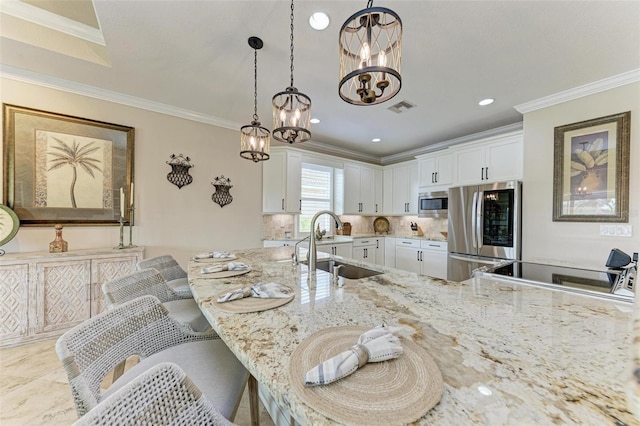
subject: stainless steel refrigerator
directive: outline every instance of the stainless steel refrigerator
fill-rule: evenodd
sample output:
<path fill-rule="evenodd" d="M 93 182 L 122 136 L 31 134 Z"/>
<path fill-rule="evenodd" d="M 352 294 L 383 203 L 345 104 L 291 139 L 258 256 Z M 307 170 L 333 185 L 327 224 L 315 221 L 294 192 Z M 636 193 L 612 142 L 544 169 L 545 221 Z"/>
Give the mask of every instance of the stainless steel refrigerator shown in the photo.
<path fill-rule="evenodd" d="M 448 266 L 447 279 L 454 281 L 463 281 L 470 278 L 474 269 L 484 266 L 495 265 L 506 259 L 521 260 L 521 212 L 522 184 L 519 180 L 497 183 L 450 188 L 448 204 Z"/>

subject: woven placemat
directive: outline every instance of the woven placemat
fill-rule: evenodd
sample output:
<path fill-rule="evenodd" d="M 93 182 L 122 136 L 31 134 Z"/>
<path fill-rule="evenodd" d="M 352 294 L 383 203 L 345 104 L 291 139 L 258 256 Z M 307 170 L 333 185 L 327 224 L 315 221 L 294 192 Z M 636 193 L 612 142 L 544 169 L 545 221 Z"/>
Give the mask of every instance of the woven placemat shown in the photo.
<path fill-rule="evenodd" d="M 371 328 L 351 326 L 344 326 L 325 329 L 315 333 L 303 341 L 292 353 L 289 364 L 289 372 L 292 386 L 297 395 L 308 405 L 327 417 L 339 423 L 365 425 L 383 425 L 411 423 L 423 416 L 439 402 L 443 391 L 443 382 L 441 372 L 427 351 L 409 339 L 401 338 L 403 353 L 399 358 L 377 363 L 368 363 L 349 376 L 328 385 L 309 387 L 304 386 L 303 377 L 306 372 L 318 364 L 348 349 L 356 343 L 359 336 Z"/>
<path fill-rule="evenodd" d="M 210 300 L 210 304 L 219 310 L 230 313 L 247 313 L 263 311 L 279 307 L 288 303 L 294 299 L 295 295 L 291 289 L 292 293 L 289 298 L 263 298 L 247 297 L 240 299 L 223 303 L 218 303 L 216 298 L 233 290 L 226 290 L 216 295 Z"/>

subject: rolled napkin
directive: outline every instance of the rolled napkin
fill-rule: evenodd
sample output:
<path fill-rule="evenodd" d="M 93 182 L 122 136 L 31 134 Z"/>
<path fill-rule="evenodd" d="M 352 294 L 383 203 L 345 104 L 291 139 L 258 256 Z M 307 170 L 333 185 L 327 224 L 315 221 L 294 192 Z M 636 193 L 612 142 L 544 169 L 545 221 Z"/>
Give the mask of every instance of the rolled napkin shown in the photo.
<path fill-rule="evenodd" d="M 366 332 L 359 337 L 357 344 L 348 350 L 329 359 L 314 367 L 305 374 L 303 379 L 305 386 L 312 386 L 328 384 L 334 382 L 351 374 L 369 362 L 378 362 L 399 357 L 404 352 L 398 337 L 402 327 L 388 327 L 384 324 Z"/>
<path fill-rule="evenodd" d="M 199 272 L 203 274 L 220 272 L 225 271 L 236 271 L 245 270 L 249 269 L 249 266 L 241 262 L 227 262 L 229 263 L 203 268 Z"/>
<path fill-rule="evenodd" d="M 215 252 L 210 252 L 197 254 L 192 258 L 197 259 L 201 259 L 214 258 L 221 259 L 228 258 L 232 258 L 235 256 L 234 255 L 228 252 L 224 252 L 214 251 Z"/>
<path fill-rule="evenodd" d="M 259 283 L 251 286 L 233 290 L 218 297 L 217 302 L 222 303 L 247 297 L 264 298 L 286 298 L 290 297 L 292 293 L 292 289 L 276 283 L 271 282 L 267 283 Z"/>

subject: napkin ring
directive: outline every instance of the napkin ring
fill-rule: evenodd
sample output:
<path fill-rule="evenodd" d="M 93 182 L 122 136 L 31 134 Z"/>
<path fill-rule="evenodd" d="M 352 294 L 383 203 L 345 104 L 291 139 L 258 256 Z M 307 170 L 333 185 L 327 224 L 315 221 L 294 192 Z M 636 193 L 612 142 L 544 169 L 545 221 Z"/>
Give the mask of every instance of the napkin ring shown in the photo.
<path fill-rule="evenodd" d="M 360 368 L 366 364 L 368 362 L 369 358 L 369 353 L 367 349 L 364 345 L 360 344 L 355 344 L 357 345 L 352 346 L 351 350 L 354 352 L 358 359 L 358 368 Z"/>

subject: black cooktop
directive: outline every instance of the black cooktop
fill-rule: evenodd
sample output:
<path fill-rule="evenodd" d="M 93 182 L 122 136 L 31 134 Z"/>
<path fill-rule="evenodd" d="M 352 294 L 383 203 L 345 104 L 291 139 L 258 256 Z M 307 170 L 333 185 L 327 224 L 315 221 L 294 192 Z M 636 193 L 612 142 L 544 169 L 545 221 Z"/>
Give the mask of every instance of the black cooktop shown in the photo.
<path fill-rule="evenodd" d="M 609 293 L 619 273 L 618 271 L 603 271 L 583 269 L 562 266 L 550 265 L 527 262 L 512 262 L 514 263 L 499 267 L 489 273 L 518 278 L 536 283 L 545 284 L 552 284 L 560 286 L 568 287 L 572 289 L 579 289 L 604 293 Z"/>

